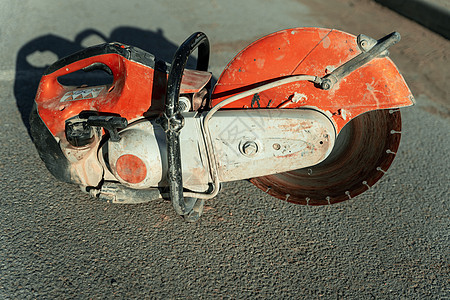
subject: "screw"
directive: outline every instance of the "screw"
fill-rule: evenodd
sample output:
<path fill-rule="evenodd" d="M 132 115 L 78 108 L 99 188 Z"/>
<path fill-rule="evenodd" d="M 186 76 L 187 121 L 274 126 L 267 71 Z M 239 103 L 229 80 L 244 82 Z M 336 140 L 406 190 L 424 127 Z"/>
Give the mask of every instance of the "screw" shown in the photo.
<path fill-rule="evenodd" d="M 273 144 L 273 149 L 276 150 L 280 150 L 281 146 L 280 144 L 276 143 Z"/>
<path fill-rule="evenodd" d="M 242 145 L 242 149 L 241 151 L 244 155 L 249 156 L 254 156 L 258 151 L 258 147 L 256 143 L 252 141 L 247 141 Z"/>
<path fill-rule="evenodd" d="M 328 79 L 324 79 L 321 84 L 322 89 L 327 90 L 331 89 L 332 85 L 331 86 L 331 81 Z"/>

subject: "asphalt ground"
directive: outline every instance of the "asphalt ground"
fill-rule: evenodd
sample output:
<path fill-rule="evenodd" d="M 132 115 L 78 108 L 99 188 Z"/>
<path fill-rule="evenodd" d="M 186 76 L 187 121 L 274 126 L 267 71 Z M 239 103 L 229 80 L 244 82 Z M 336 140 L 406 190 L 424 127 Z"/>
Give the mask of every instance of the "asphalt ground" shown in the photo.
<path fill-rule="evenodd" d="M 406 1 L 400 0 L 376 0 L 376 1 L 413 20 L 433 31 L 438 33 L 450 40 L 450 2 L 447 0 L 410 0 Z"/>
<path fill-rule="evenodd" d="M 0 299 L 16 299 L 185 298 L 208 298 L 439 299 L 450 299 L 449 224 L 449 149 L 449 99 L 447 90 L 449 41 L 421 26 L 371 1 L 290 1 L 86 1 L 1 1 L 0 6 L 0 187 Z M 217 197 L 207 203 L 205 213 L 198 223 L 187 224 L 173 212 L 170 203 L 162 200 L 140 205 L 114 205 L 101 202 L 84 194 L 75 186 L 58 182 L 49 173 L 40 159 L 28 134 L 27 120 L 39 78 L 46 65 L 58 58 L 87 46 L 107 40 L 116 40 L 138 46 L 169 60 L 178 45 L 194 31 L 205 31 L 212 44 L 211 70 L 216 78 L 229 60 L 244 47 L 257 38 L 281 29 L 302 26 L 334 27 L 355 34 L 363 33 L 376 38 L 395 30 L 402 32 L 402 41 L 391 50 L 391 57 L 396 62 L 416 97 L 416 106 L 402 110 L 403 121 L 402 142 L 393 165 L 379 183 L 359 197 L 336 205 L 320 207 L 297 206 L 270 197 L 246 181 L 225 184 Z"/>

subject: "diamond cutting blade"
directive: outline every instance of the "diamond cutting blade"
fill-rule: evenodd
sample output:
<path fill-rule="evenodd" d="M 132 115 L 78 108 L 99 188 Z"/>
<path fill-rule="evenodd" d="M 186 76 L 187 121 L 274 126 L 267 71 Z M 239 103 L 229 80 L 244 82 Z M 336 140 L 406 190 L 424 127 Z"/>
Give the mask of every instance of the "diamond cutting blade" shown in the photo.
<path fill-rule="evenodd" d="M 252 183 L 262 190 L 275 197 L 292 203 L 310 205 L 323 205 L 335 203 L 350 199 L 360 194 L 376 183 L 385 173 L 394 159 L 400 142 L 401 130 L 401 119 L 399 110 L 374 110 L 361 115 L 349 122 L 342 130 L 338 136 L 335 146 L 329 157 L 321 163 L 315 166 L 288 172 L 251 179 Z"/>

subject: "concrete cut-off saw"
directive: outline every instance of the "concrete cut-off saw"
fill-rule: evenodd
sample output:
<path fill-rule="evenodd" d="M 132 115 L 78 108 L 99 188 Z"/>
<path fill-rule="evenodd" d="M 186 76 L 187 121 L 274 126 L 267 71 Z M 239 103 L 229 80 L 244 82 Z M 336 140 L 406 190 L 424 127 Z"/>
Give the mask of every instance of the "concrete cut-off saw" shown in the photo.
<path fill-rule="evenodd" d="M 226 67 L 213 87 L 211 74 L 207 71 L 209 60 L 209 41 L 203 32 L 194 33 L 178 48 L 170 64 L 141 49 L 116 42 L 90 47 L 61 59 L 48 67 L 41 78 L 30 119 L 31 133 L 38 151 L 48 170 L 59 180 L 80 185 L 83 191 L 111 203 L 139 203 L 161 198 L 170 199 L 177 214 L 192 222 L 198 220 L 203 211 L 204 201 L 217 196 L 222 182 L 248 179 L 261 190 L 277 198 L 297 204 L 314 205 L 332 204 L 353 198 L 367 190 L 379 180 L 391 165 L 400 143 L 401 123 L 399 108 L 412 105 L 414 98 L 395 65 L 388 57 L 388 48 L 400 40 L 400 35 L 394 32 L 378 40 L 362 35 L 355 36 L 341 31 L 318 28 L 296 28 L 276 32 L 259 39 L 240 52 Z M 110 82 L 94 85 L 64 84 L 64 78 L 82 70 L 88 72 L 106 72 L 110 77 Z M 196 49 L 197 54 L 196 69 L 186 69 L 187 60 Z"/>

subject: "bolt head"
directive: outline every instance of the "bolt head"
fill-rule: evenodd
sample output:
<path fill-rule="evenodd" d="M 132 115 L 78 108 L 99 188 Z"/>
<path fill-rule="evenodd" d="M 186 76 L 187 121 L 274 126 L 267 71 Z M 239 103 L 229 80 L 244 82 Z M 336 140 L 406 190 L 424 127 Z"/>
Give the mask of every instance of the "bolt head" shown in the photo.
<path fill-rule="evenodd" d="M 246 155 L 247 156 L 255 156 L 258 151 L 258 145 L 253 141 L 247 141 L 243 143 L 241 149 L 242 154 Z"/>
<path fill-rule="evenodd" d="M 327 90 L 331 89 L 331 82 L 328 80 L 324 80 L 321 85 L 322 89 Z"/>

